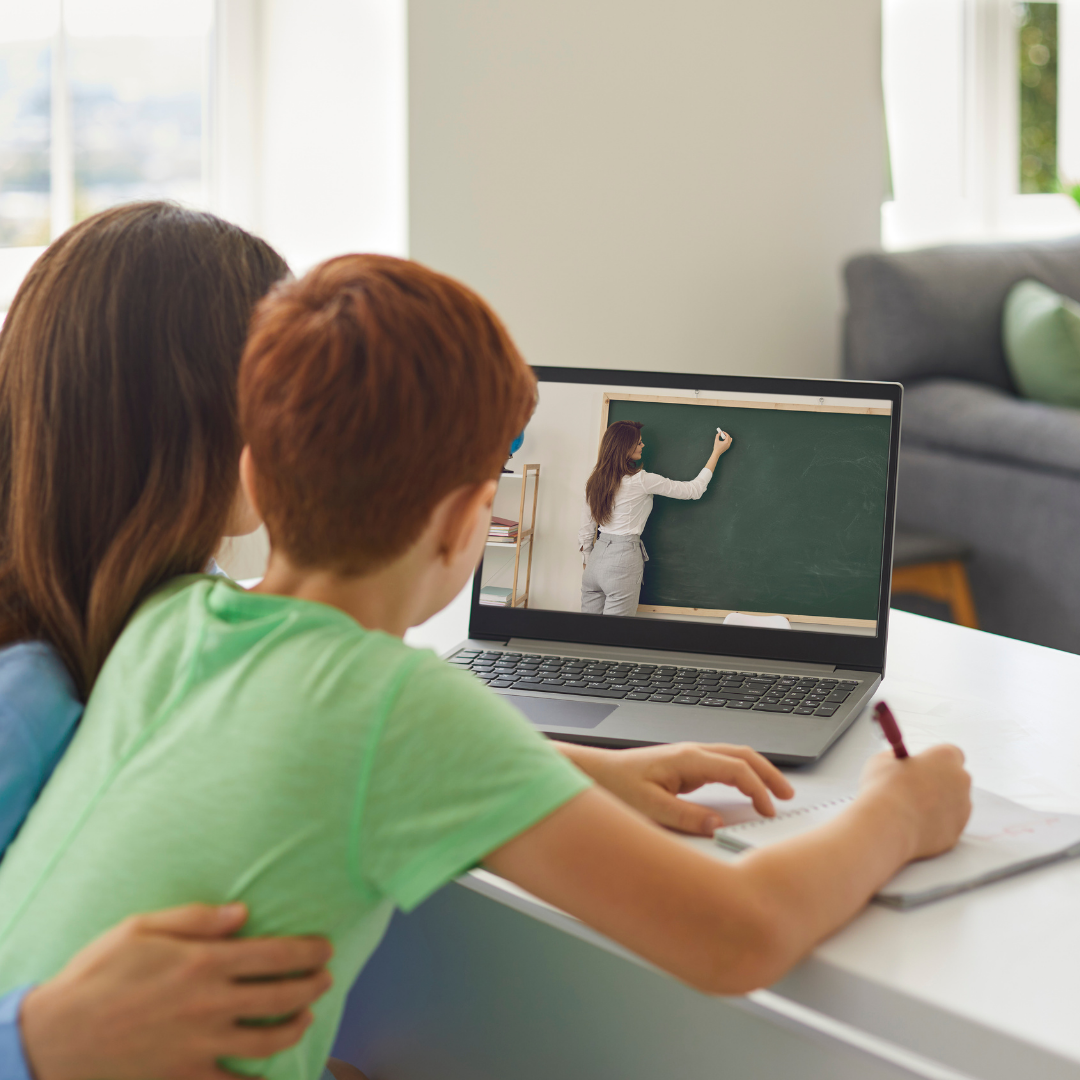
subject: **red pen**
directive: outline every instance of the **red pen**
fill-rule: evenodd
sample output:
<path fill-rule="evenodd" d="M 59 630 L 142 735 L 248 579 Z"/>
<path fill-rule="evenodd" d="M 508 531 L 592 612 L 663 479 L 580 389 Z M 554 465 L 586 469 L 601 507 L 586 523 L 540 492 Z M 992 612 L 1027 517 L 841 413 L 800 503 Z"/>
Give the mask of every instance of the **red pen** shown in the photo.
<path fill-rule="evenodd" d="M 896 758 L 901 759 L 909 758 L 909 754 L 904 744 L 902 735 L 896 720 L 888 706 L 883 702 L 879 702 L 874 709 L 874 717 L 880 726 L 885 736 L 891 745 Z"/>

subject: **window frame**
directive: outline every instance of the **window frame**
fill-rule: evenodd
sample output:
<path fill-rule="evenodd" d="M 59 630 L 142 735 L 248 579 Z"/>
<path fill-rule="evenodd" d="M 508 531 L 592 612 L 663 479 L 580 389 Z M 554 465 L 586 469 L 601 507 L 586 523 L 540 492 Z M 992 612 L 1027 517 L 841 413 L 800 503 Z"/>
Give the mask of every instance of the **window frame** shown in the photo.
<path fill-rule="evenodd" d="M 259 93 L 261 71 L 259 0 L 215 0 L 212 29 L 209 35 L 202 129 L 202 194 L 200 205 L 248 228 L 253 227 L 258 212 L 257 163 L 260 150 Z M 74 133 L 68 59 L 68 35 L 63 16 L 63 0 L 58 0 L 56 26 L 50 45 L 50 243 L 75 223 Z M 0 247 L 0 321 L 32 263 L 45 251 L 45 246 Z"/>
<path fill-rule="evenodd" d="M 886 113 L 890 128 L 915 125 L 912 117 L 903 117 L 903 98 L 920 76 L 919 60 L 911 46 L 921 20 L 928 34 L 941 27 L 957 37 L 955 62 L 960 65 L 959 93 L 949 94 L 947 79 L 930 71 L 922 74 L 927 80 L 941 79 L 942 108 L 921 118 L 928 131 L 928 143 L 955 144 L 959 156 L 954 168 L 935 183 L 935 165 L 928 151 L 920 162 L 918 152 L 906 147 L 907 161 L 893 155 L 894 198 L 882 206 L 882 246 L 892 250 L 953 241 L 987 241 L 1059 237 L 1080 232 L 1080 209 L 1067 194 L 1020 194 L 1019 185 L 1020 158 L 1018 28 L 1013 0 L 933 0 L 932 4 L 898 0 L 884 0 L 882 50 Z M 1058 173 L 1080 180 L 1080 0 L 1057 0 L 1059 25 Z M 899 55 L 898 37 L 907 36 L 908 55 Z"/>

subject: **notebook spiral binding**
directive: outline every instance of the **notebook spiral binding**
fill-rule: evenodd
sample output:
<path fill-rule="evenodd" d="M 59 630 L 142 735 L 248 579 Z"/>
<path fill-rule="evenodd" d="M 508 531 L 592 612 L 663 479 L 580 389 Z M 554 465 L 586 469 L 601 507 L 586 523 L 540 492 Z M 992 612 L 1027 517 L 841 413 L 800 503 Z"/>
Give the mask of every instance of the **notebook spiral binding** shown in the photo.
<path fill-rule="evenodd" d="M 854 800 L 853 796 L 832 799 L 828 801 L 797 809 L 782 812 L 771 818 L 763 818 L 720 827 L 725 831 L 732 832 L 772 823 L 777 821 L 796 817 L 842 805 L 851 804 Z"/>

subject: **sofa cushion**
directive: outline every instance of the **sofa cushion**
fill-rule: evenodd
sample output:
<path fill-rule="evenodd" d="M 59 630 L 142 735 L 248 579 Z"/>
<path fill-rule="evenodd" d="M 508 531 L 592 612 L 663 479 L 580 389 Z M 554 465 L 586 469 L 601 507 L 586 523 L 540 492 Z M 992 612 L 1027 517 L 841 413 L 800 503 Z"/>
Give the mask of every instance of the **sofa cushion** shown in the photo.
<path fill-rule="evenodd" d="M 960 380 L 934 379 L 911 386 L 905 390 L 902 417 L 902 444 L 942 450 L 1025 466 L 1036 469 L 1080 474 L 1080 411 L 1021 399 L 999 389 Z"/>
<path fill-rule="evenodd" d="M 1080 301 L 1080 237 L 1065 240 L 1017 244 L 947 246 L 908 252 L 866 254 L 850 260 L 844 270 L 848 307 L 845 331 L 845 373 L 848 377 L 904 381 L 938 377 L 964 378 L 1012 390 L 1001 338 L 1002 310 L 1007 292 L 1021 279 L 1032 278 L 1069 297 Z"/>
<path fill-rule="evenodd" d="M 1080 407 L 1080 304 L 1029 278 L 1017 284 L 1010 291 L 1005 301 L 1003 323 L 1003 339 L 1009 370 L 1021 394 L 1028 399 L 1065 406 Z"/>

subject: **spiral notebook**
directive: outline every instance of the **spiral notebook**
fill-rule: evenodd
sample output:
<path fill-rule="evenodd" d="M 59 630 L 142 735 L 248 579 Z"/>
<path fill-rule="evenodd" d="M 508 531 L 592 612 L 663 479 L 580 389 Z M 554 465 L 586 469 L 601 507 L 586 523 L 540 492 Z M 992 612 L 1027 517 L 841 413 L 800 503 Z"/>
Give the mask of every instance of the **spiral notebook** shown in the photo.
<path fill-rule="evenodd" d="M 910 863 L 896 874 L 875 897 L 876 902 L 898 909 L 912 908 L 1050 863 L 1080 854 L 1080 816 L 1034 811 L 999 796 L 977 789 L 972 792 L 973 811 L 970 820 L 956 847 L 941 856 Z M 853 803 L 855 795 L 827 800 L 801 809 L 780 813 L 774 818 L 758 818 L 719 828 L 714 835 L 717 843 L 731 851 L 738 852 L 795 837 L 834 818 Z"/>

